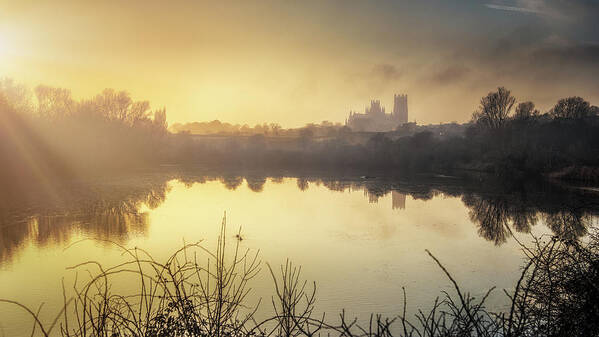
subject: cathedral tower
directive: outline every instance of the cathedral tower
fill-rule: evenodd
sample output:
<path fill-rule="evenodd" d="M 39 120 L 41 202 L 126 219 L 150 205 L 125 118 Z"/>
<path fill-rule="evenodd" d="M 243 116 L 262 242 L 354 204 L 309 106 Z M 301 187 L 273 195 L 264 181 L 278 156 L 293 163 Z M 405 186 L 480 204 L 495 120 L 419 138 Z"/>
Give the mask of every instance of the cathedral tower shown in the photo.
<path fill-rule="evenodd" d="M 407 95 L 397 94 L 394 97 L 394 105 L 392 113 L 394 118 L 397 120 L 400 125 L 408 122 L 408 110 Z"/>

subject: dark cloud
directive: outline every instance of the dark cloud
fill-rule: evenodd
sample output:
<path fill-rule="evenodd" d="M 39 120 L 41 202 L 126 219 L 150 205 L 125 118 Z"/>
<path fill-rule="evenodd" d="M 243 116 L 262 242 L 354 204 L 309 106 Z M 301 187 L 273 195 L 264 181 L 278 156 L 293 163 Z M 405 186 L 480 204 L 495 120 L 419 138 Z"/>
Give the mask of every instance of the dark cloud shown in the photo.
<path fill-rule="evenodd" d="M 491 74 L 498 74 L 518 78 L 558 79 L 569 82 L 573 85 L 590 85 L 595 87 L 599 86 L 599 67 L 597 63 L 599 59 L 599 44 L 565 40 L 555 37 L 556 41 L 548 40 L 534 42 L 529 45 L 511 48 L 505 48 L 502 53 L 497 53 L 493 56 L 476 60 L 479 64 Z M 488 55 L 494 54 L 491 51 Z"/>
<path fill-rule="evenodd" d="M 520 100 L 532 100 L 543 112 L 553 106 L 558 99 L 572 95 L 580 95 L 596 104 L 599 90 L 599 1 L 573 0 L 509 0 L 501 1 L 489 0 L 472 5 L 472 10 L 480 13 L 472 20 L 463 22 L 444 12 L 436 21 L 445 25 L 456 24 L 457 30 L 420 27 L 422 35 L 404 37 L 413 44 L 408 47 L 400 43 L 392 57 L 373 67 L 368 87 L 375 94 L 385 91 L 386 96 L 392 90 L 404 90 L 411 95 L 414 115 L 420 118 L 443 119 L 444 114 L 466 116 L 477 103 L 481 96 L 499 86 L 507 86 Z M 422 97 L 434 98 L 425 101 Z M 405 30 L 396 34 L 404 34 Z"/>
<path fill-rule="evenodd" d="M 565 17 L 574 19 L 585 18 L 587 17 L 596 19 L 599 12 L 599 1 L 595 0 L 522 0 L 523 3 L 539 3 L 549 10 L 556 13 L 561 13 Z"/>
<path fill-rule="evenodd" d="M 465 66 L 461 65 L 450 65 L 435 73 L 431 77 L 431 81 L 439 85 L 449 85 L 454 84 L 459 81 L 464 80 L 471 70 L 471 69 Z"/>
<path fill-rule="evenodd" d="M 566 22 L 569 30 L 575 27 L 580 28 L 584 31 L 593 28 L 589 31 L 597 31 L 598 27 L 597 22 L 597 17 L 599 17 L 599 1 L 595 0 L 493 0 L 483 5 L 492 10 L 496 10 L 506 12 L 516 12 L 524 14 L 528 14 L 537 15 L 544 18 L 553 25 L 558 25 Z"/>
<path fill-rule="evenodd" d="M 402 77 L 402 72 L 395 66 L 391 64 L 376 64 L 372 70 L 372 74 L 376 77 L 384 81 L 390 81 L 397 80 Z"/>
<path fill-rule="evenodd" d="M 597 84 L 597 80 L 595 76 L 599 74 L 599 67 L 596 62 L 599 58 L 599 43 L 588 42 L 572 39 L 559 35 L 552 31 L 545 30 L 543 26 L 527 24 L 517 27 L 508 33 L 495 39 L 468 40 L 459 46 L 458 50 L 452 58 L 490 75 L 500 75 L 520 78 L 525 77 L 536 76 L 541 73 L 545 74 L 544 78 L 568 77 L 583 70 L 588 80 Z M 441 73 L 433 77 L 444 78 Z M 455 65 L 448 68 L 456 67 Z"/>
<path fill-rule="evenodd" d="M 530 54 L 530 60 L 532 64 L 536 63 L 548 67 L 553 67 L 567 70 L 570 69 L 583 68 L 595 72 L 599 71 L 599 43 L 578 43 L 576 44 L 572 44 L 552 46 L 542 46 L 533 50 Z"/>

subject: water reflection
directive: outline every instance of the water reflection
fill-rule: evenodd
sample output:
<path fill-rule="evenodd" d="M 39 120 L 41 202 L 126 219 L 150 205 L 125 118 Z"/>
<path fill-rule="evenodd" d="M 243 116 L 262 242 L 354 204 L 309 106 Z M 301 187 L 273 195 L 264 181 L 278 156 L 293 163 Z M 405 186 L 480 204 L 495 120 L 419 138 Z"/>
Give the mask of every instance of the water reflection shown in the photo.
<path fill-rule="evenodd" d="M 472 222 L 478 225 L 478 232 L 480 236 L 498 245 L 506 242 L 510 236 L 512 230 L 522 233 L 529 233 L 534 225 L 544 222 L 554 234 L 569 239 L 574 239 L 584 236 L 598 210 L 596 201 L 597 195 L 585 193 L 578 190 L 558 189 L 550 192 L 524 194 L 520 191 L 516 193 L 488 194 L 484 191 L 465 193 L 462 197 L 463 204 L 469 209 L 469 216 Z"/>
<path fill-rule="evenodd" d="M 67 244 L 76 233 L 95 238 L 120 242 L 124 242 L 132 235 L 142 234 L 146 232 L 148 225 L 147 215 L 139 211 L 142 205 L 152 209 L 157 207 L 165 200 L 167 192 L 166 179 L 160 183 L 138 181 L 114 184 L 75 184 L 55 193 L 53 199 L 33 191 L 23 191 L 23 195 L 11 196 L 3 196 L 0 200 L 0 263 L 10 261 L 22 246 L 31 243 L 41 247 L 50 244 Z"/>
<path fill-rule="evenodd" d="M 392 209 L 398 209 L 402 210 L 405 209 L 406 205 L 406 194 L 401 193 L 397 191 L 392 191 Z"/>
<path fill-rule="evenodd" d="M 529 233 L 535 224 L 544 223 L 556 234 L 572 240 L 584 236 L 599 210 L 599 195 L 579 188 L 538 182 L 530 185 L 506 186 L 489 180 L 482 184 L 467 180 L 437 179 L 400 181 L 381 179 L 331 180 L 324 178 L 298 178 L 297 185 L 302 190 L 306 190 L 310 183 L 321 184 L 333 191 L 362 190 L 370 203 L 377 203 L 380 198 L 391 194 L 392 203 L 391 208 L 400 210 L 405 209 L 406 196 L 425 201 L 437 196 L 452 197 L 459 197 L 468 210 L 470 220 L 478 226 L 478 232 L 481 237 L 498 245 L 505 243 L 513 230 L 520 233 Z"/>
<path fill-rule="evenodd" d="M 132 235 L 142 235 L 147 231 L 148 223 L 147 216 L 141 210 L 143 206 L 154 209 L 166 200 L 169 180 L 176 179 L 188 187 L 212 181 L 220 181 L 227 190 L 235 191 L 245 182 L 251 191 L 261 194 L 267 181 L 277 184 L 284 182 L 285 174 L 211 173 L 170 172 L 148 175 L 139 175 L 134 178 L 72 185 L 54 193 L 53 198 L 29 192 L 20 195 L 0 196 L 0 263 L 11 261 L 18 249 L 28 243 L 43 246 L 50 243 L 63 244 L 69 241 L 75 233 L 81 233 L 85 236 L 121 242 L 125 241 Z M 390 195 L 391 201 L 390 208 L 397 211 L 406 210 L 406 197 L 426 201 L 438 196 L 447 197 L 459 197 L 468 210 L 469 219 L 477 226 L 478 235 L 497 245 L 505 243 L 514 231 L 528 234 L 533 226 L 543 222 L 556 234 L 575 239 L 585 235 L 599 208 L 599 195 L 582 189 L 546 184 L 512 187 L 494 183 L 457 179 L 420 178 L 416 179 L 369 178 L 354 176 L 301 175 L 294 178 L 298 189 L 309 193 L 310 185 L 323 186 L 332 191 L 344 192 L 362 191 L 369 203 L 378 203 L 381 198 Z"/>

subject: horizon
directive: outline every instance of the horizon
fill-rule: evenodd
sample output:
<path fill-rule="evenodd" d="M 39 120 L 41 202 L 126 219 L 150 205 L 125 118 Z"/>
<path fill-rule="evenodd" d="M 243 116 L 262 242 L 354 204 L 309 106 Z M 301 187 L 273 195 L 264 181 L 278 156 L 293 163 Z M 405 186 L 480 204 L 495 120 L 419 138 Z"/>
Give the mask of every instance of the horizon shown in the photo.
<path fill-rule="evenodd" d="M 321 125 L 329 123 L 335 126 L 347 126 L 347 119 L 350 113 L 364 114 L 361 111 L 369 109 L 369 104 L 373 102 L 379 103 L 384 112 L 388 114 L 392 113 L 383 100 L 376 98 L 371 98 L 362 110 L 349 109 L 345 116 L 345 120 L 338 121 L 336 120 L 317 120 L 309 121 L 304 124 L 300 125 L 287 126 L 273 121 L 260 121 L 256 123 L 241 122 L 235 122 L 219 119 L 192 120 L 187 122 L 170 122 L 167 114 L 168 130 L 176 125 L 180 127 L 196 123 L 209 123 L 217 121 L 221 123 L 236 126 L 248 126 L 250 127 L 275 124 L 279 126 L 283 129 L 300 129 L 312 125 Z M 24 97 L 31 104 L 35 106 L 37 102 L 33 99 L 35 87 L 40 86 L 49 87 L 59 89 L 66 89 L 72 96 L 72 90 L 68 88 L 58 87 L 53 87 L 42 84 L 31 87 L 24 83 L 17 81 L 13 78 L 6 77 L 0 79 L 11 85 L 16 85 L 16 90 L 27 90 Z M 413 123 L 417 125 L 426 126 L 449 124 L 458 124 L 463 125 L 472 123 L 472 114 L 466 119 L 462 121 L 454 120 L 450 120 L 424 123 L 420 122 L 409 113 L 407 123 Z M 117 90 L 114 88 L 106 88 L 102 91 L 88 97 L 71 97 L 76 101 L 82 102 L 88 99 L 92 99 L 98 95 L 102 94 L 104 90 L 125 93 L 128 97 L 135 98 L 128 90 Z M 168 107 L 156 107 L 151 101 L 140 98 L 139 102 L 147 101 L 152 109 L 157 110 L 164 109 L 168 112 Z M 550 107 L 544 110 L 540 110 L 540 114 L 551 113 L 552 104 Z M 399 94 L 395 93 L 393 95 L 405 96 L 409 98 L 409 94 L 401 93 Z M 408 111 L 411 103 L 408 98 Z M 476 105 L 471 111 L 477 111 Z M 517 100 L 518 104 L 525 102 Z M 393 107 L 393 103 L 391 103 L 390 107 Z M 593 102 L 589 103 L 594 106 Z"/>

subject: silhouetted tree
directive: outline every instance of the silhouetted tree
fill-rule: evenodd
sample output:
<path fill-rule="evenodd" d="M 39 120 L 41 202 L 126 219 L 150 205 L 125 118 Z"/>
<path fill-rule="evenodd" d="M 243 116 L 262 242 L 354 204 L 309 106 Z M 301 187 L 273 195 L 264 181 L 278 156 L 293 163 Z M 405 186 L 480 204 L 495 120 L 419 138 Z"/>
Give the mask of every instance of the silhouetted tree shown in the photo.
<path fill-rule="evenodd" d="M 156 128 L 160 132 L 166 132 L 168 127 L 168 125 L 166 119 L 166 108 L 162 108 L 155 111 L 154 112 L 154 117 L 153 122 Z"/>
<path fill-rule="evenodd" d="M 489 93 L 489 94 L 481 99 L 479 110 L 473 114 L 473 121 L 479 125 L 488 128 L 498 128 L 502 126 L 508 118 L 511 110 L 515 102 L 515 98 L 512 96 L 510 91 L 503 87 L 499 87 L 497 91 Z"/>
<path fill-rule="evenodd" d="M 575 96 L 573 97 L 569 97 L 564 99 L 560 99 L 550 112 L 551 116 L 555 118 L 562 118 L 579 119 L 591 116 L 594 112 L 589 103 L 580 97 Z"/>
<path fill-rule="evenodd" d="M 535 106 L 533 102 L 527 101 L 528 102 L 523 102 L 519 103 L 515 110 L 514 119 L 517 120 L 528 120 L 532 118 L 538 117 L 540 113 L 539 110 L 535 109 Z"/>

